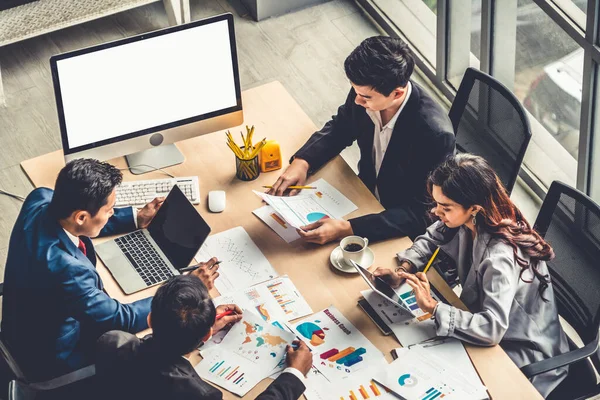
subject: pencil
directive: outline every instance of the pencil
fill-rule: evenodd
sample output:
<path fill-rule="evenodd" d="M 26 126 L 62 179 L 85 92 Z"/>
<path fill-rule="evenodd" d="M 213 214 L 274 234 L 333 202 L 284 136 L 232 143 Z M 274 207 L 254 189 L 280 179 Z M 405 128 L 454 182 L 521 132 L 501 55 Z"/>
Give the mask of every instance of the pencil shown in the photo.
<path fill-rule="evenodd" d="M 430 268 L 438 253 L 440 249 L 439 246 L 434 252 L 423 271 L 423 273 L 427 273 L 428 269 Z"/>
<path fill-rule="evenodd" d="M 317 189 L 317 187 L 311 186 L 288 186 L 287 190 L 288 189 Z M 266 188 L 270 189 L 274 187 L 270 185 L 261 187 Z"/>

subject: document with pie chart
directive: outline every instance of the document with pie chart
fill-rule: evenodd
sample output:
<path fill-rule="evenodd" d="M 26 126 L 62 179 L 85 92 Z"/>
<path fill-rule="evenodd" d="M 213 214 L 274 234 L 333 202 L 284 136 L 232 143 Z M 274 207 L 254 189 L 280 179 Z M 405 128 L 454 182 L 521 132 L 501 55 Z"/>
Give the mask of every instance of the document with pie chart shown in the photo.
<path fill-rule="evenodd" d="M 250 312 L 244 312 L 244 318 L 233 326 L 221 342 L 203 354 L 203 360 L 194 368 L 201 377 L 242 397 L 259 382 L 270 374 L 285 355 L 286 347 L 295 340 L 295 335 L 273 326 Z"/>
<path fill-rule="evenodd" d="M 402 398 L 414 400 L 452 400 L 456 399 L 465 400 L 484 400 L 489 398 L 483 386 L 466 379 L 461 375 L 454 372 L 451 366 L 444 363 L 440 363 L 439 359 L 431 357 L 425 352 L 413 349 L 403 352 L 401 356 L 387 367 L 373 373 L 374 380 L 388 388 Z"/>
<path fill-rule="evenodd" d="M 339 219 L 357 209 L 357 206 L 334 187 L 324 180 L 320 179 L 311 184 L 318 189 L 305 190 L 296 196 L 287 196 L 281 197 L 268 195 L 262 192 L 253 191 L 266 202 L 267 202 L 278 217 L 282 219 L 283 225 L 286 222 L 294 228 L 298 228 L 318 221 L 324 218 L 334 218 Z M 255 213 L 258 217 L 264 220 L 261 212 Z M 268 225 L 272 225 L 269 221 L 265 221 Z M 275 231 L 279 233 L 280 229 Z"/>
<path fill-rule="evenodd" d="M 331 382 L 349 377 L 354 372 L 371 367 L 378 367 L 387 365 L 384 355 L 332 305 L 320 312 L 316 313 L 305 319 L 290 325 L 298 335 L 311 349 L 313 353 L 313 365 Z"/>

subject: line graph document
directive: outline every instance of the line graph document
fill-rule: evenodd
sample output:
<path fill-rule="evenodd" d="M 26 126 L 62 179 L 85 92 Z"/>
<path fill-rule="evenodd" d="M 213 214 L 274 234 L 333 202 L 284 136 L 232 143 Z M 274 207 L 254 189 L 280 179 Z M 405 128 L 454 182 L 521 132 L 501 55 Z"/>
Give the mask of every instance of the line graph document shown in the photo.
<path fill-rule="evenodd" d="M 223 294 L 236 290 L 243 289 L 258 283 L 277 277 L 277 273 L 261 251 L 252 240 L 243 227 L 238 227 L 209 236 L 196 255 L 196 261 L 205 261 L 213 257 L 221 261 L 219 268 L 219 276 L 215 281 L 216 288 Z"/>

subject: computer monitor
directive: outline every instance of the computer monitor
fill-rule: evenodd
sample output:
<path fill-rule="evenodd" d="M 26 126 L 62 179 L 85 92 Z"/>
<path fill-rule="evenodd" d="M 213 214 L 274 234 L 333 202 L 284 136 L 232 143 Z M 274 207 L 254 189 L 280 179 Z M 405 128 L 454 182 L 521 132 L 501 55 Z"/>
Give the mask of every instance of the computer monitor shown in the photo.
<path fill-rule="evenodd" d="M 233 20 L 233 15 L 229 13 L 198 21 L 54 56 L 50 59 L 65 161 L 86 157 L 103 160 L 126 155 L 128 163 L 134 173 L 140 173 L 183 162 L 184 158 L 173 143 L 188 138 L 240 125 L 243 121 L 243 114 Z"/>

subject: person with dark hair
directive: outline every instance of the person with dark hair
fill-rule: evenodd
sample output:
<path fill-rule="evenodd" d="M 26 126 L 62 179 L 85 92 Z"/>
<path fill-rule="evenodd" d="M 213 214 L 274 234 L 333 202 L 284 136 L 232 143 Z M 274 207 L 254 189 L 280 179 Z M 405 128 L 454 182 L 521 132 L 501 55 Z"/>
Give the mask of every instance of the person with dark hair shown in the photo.
<path fill-rule="evenodd" d="M 322 244 L 351 235 L 366 237 L 372 241 L 404 236 L 415 236 L 424 232 L 427 225 L 426 212 L 426 182 L 428 174 L 449 155 L 454 152 L 455 140 L 452 126 L 446 112 L 420 86 L 410 79 L 414 66 L 413 54 L 401 39 L 379 36 L 365 39 L 345 60 L 344 68 L 352 87 L 344 104 L 338 108 L 338 113 L 307 141 L 292 157 L 289 166 L 274 184 L 269 194 L 284 195 L 290 185 L 304 185 L 308 176 L 316 171 L 356 140 L 360 149 L 359 178 L 387 210 L 380 213 L 362 216 L 348 220 L 324 219 L 303 227 L 298 232 L 304 241 Z M 298 190 L 290 190 L 289 195 L 296 195 Z"/>
<path fill-rule="evenodd" d="M 153 330 L 153 334 L 141 339 L 126 332 L 112 331 L 100 336 L 97 345 L 96 375 L 98 398 L 117 400 L 143 399 L 220 400 L 224 397 L 221 392 L 201 379 L 194 370 L 189 358 L 196 349 L 214 333 L 242 319 L 242 310 L 234 304 L 221 305 L 215 308 L 204 285 L 196 276 L 174 276 L 159 289 L 152 301 L 152 310 L 148 317 L 148 324 Z M 296 350 L 287 347 L 287 369 L 256 399 L 267 400 L 297 400 L 305 390 L 303 381 L 312 366 L 312 355 L 305 343 L 298 341 Z M 216 320 L 216 315 L 231 310 L 235 313 Z"/>
<path fill-rule="evenodd" d="M 128 304 L 123 304 L 109 297 L 103 290 L 102 281 L 95 268 L 96 257 L 91 238 L 101 235 L 112 235 L 147 227 L 165 198 L 156 198 L 135 214 L 131 207 L 115 209 L 115 189 L 122 181 L 122 172 L 109 164 L 90 159 L 79 159 L 70 162 L 59 172 L 54 189 L 40 188 L 33 190 L 26 198 L 11 234 L 5 272 L 2 317 L 2 335 L 29 380 L 44 380 L 93 363 L 94 342 L 104 332 L 114 329 L 137 332 L 147 328 L 146 318 L 150 309 L 150 298 Z M 211 285 L 216 268 L 209 269 L 217 261 L 213 259 L 195 272 Z"/>
<path fill-rule="evenodd" d="M 412 247 L 397 254 L 401 265 L 394 271 L 377 267 L 374 273 L 396 286 L 405 281 L 413 288 L 417 303 L 422 310 L 432 314 L 435 321 L 437 335 L 453 337 L 473 344 L 487 346 L 499 344 L 519 367 L 569 351 L 567 338 L 559 322 L 557 308 L 546 262 L 554 257 L 553 249 L 530 225 L 519 210 L 512 202 L 498 176 L 483 158 L 468 154 L 460 154 L 449 159 L 432 172 L 428 180 L 428 190 L 436 204 L 432 211 L 439 219 L 414 241 Z M 470 311 L 464 311 L 452 306 L 438 302 L 432 298 L 428 278 L 422 271 L 434 251 L 438 247 L 455 261 L 462 286 L 461 299 Z M 540 374 L 532 378 L 533 385 L 545 398 L 566 376 L 569 369 L 565 367 Z"/>

